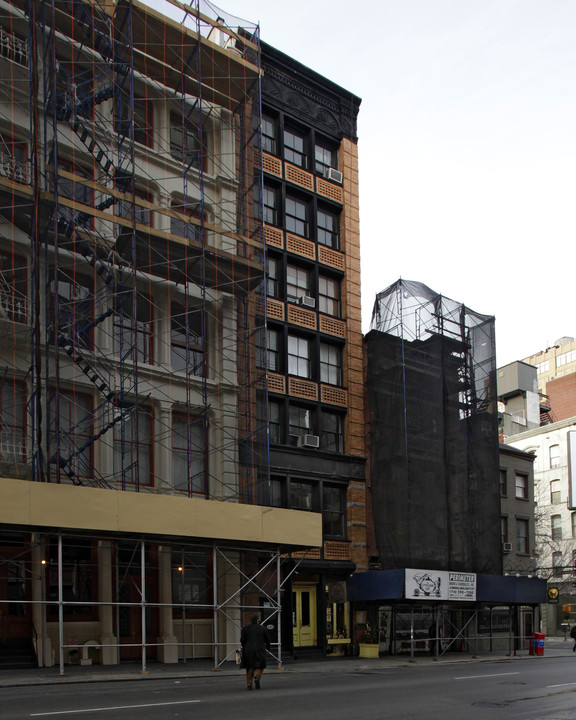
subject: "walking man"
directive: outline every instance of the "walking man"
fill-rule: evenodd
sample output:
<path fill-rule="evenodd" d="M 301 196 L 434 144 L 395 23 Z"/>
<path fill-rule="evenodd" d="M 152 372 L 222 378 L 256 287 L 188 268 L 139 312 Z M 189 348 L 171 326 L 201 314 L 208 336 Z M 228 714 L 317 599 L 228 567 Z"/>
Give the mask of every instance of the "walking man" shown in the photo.
<path fill-rule="evenodd" d="M 242 657 L 241 667 L 246 668 L 246 684 L 247 690 L 252 690 L 253 681 L 256 690 L 260 690 L 260 683 L 264 668 L 266 667 L 266 651 L 270 649 L 270 641 L 266 628 L 258 623 L 258 615 L 251 616 L 250 624 L 242 628 L 241 635 Z"/>

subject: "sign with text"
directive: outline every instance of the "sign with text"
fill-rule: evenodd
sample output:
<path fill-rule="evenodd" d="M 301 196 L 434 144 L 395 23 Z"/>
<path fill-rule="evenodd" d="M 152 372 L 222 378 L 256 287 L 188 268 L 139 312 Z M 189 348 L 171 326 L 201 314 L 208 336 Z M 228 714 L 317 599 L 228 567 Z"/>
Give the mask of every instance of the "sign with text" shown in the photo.
<path fill-rule="evenodd" d="M 405 569 L 405 599 L 435 600 L 476 601 L 476 573 L 470 573 L 412 569 Z"/>

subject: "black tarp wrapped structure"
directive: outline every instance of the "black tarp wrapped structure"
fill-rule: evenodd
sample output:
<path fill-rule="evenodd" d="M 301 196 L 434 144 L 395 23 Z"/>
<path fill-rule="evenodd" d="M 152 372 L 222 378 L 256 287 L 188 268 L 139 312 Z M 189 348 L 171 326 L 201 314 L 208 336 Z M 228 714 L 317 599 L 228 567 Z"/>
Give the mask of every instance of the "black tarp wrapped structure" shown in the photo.
<path fill-rule="evenodd" d="M 375 529 L 380 561 L 382 568 L 410 567 L 501 574 L 499 469 L 496 400 L 495 334 L 493 317 L 479 314 L 417 282 L 400 280 L 376 296 L 371 327 L 365 339 L 366 346 L 372 495 Z"/>

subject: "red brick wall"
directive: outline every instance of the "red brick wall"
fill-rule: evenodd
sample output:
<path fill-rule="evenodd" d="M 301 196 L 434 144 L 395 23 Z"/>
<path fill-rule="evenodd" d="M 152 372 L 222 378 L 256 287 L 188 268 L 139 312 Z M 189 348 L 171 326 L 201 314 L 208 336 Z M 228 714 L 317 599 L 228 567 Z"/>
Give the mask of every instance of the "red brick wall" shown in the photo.
<path fill-rule="evenodd" d="M 558 421 L 576 416 L 576 373 L 573 373 L 547 382 L 545 392 L 549 397 L 554 421 Z"/>

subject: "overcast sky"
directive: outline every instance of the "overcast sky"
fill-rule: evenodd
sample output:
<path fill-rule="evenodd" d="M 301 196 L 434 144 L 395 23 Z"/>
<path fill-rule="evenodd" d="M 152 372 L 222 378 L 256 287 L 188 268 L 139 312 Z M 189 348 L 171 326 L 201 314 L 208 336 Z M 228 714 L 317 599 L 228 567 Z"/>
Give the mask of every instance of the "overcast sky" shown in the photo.
<path fill-rule="evenodd" d="M 241 18 L 260 23 L 261 38 L 362 98 L 358 127 L 359 143 L 363 329 L 368 331 L 375 294 L 400 278 L 417 280 L 476 311 L 496 315 L 497 363 L 503 365 L 545 348 L 564 335 L 576 336 L 575 261 L 576 189 L 576 0 L 291 0 L 223 0 L 216 5 Z"/>

